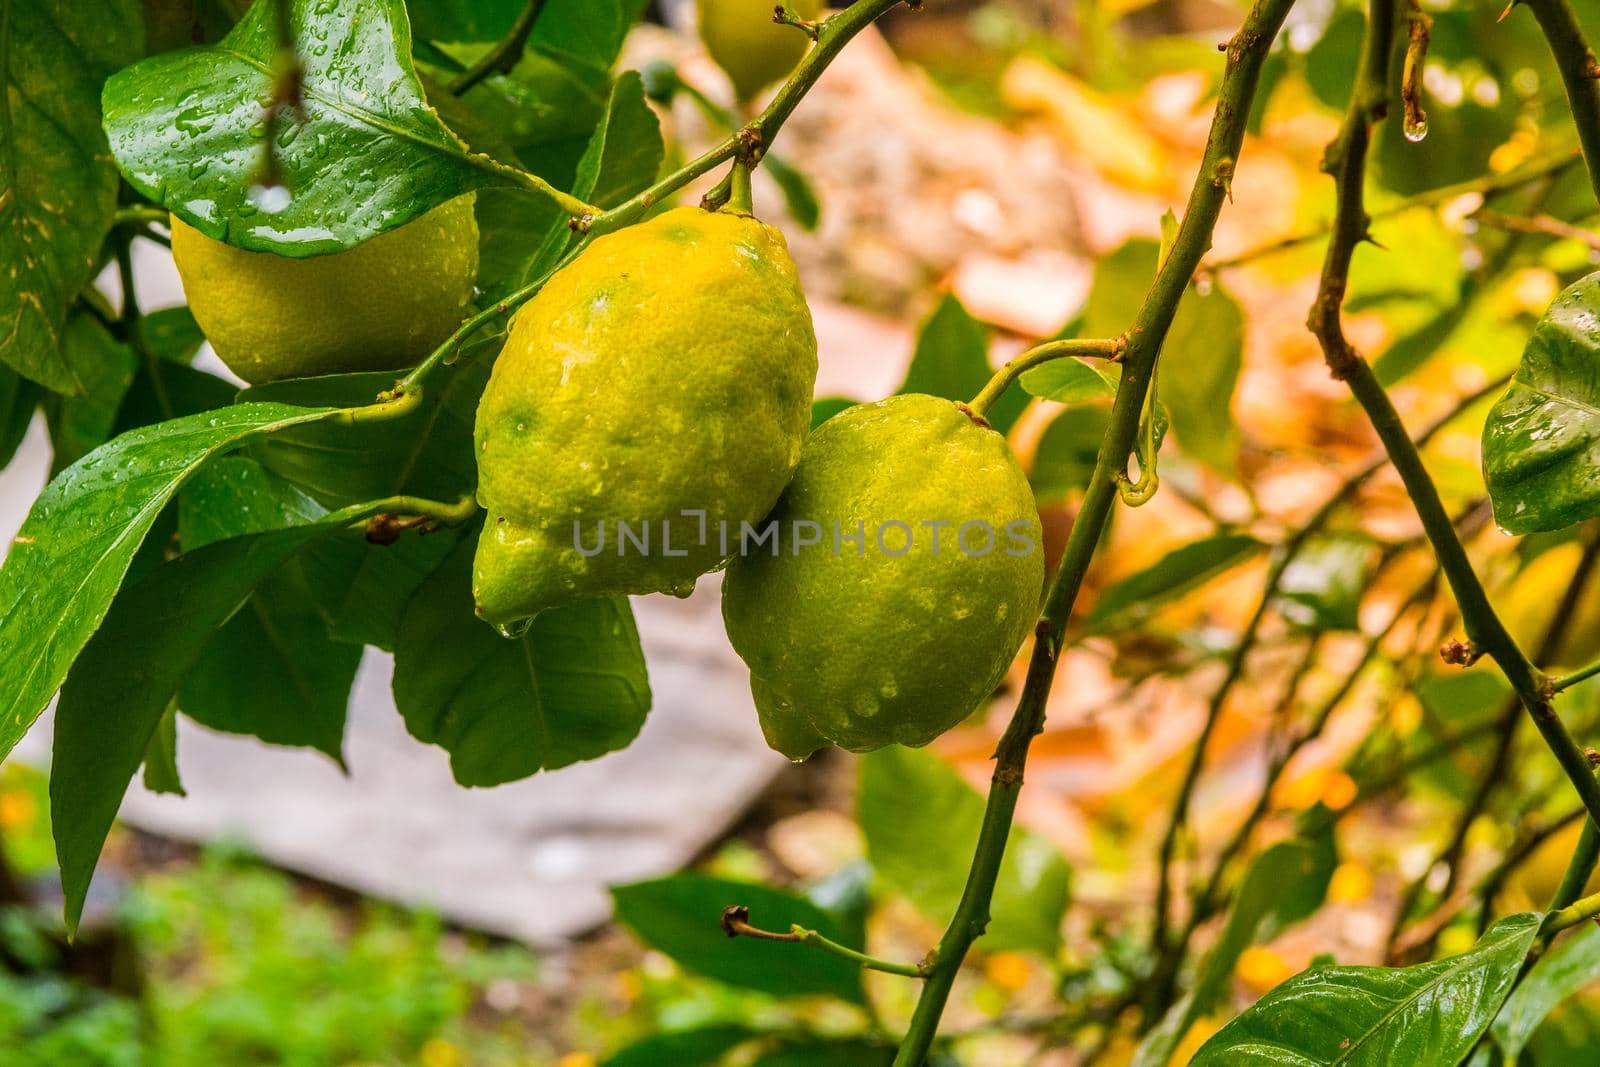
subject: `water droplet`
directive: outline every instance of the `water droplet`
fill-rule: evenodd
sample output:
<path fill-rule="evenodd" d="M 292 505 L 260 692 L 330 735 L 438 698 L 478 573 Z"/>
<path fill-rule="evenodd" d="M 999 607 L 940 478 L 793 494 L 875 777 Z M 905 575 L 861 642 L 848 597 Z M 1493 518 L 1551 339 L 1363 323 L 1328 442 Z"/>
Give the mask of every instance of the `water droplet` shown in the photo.
<path fill-rule="evenodd" d="M 1428 122 L 1424 116 L 1415 120 L 1407 118 L 1403 125 L 1404 136 L 1409 141 L 1414 143 L 1423 141 L 1428 132 Z"/>
<path fill-rule="evenodd" d="M 494 628 L 501 637 L 510 640 L 517 640 L 525 636 L 532 624 L 533 619 L 529 618 L 506 624 L 495 624 Z"/>
<path fill-rule="evenodd" d="M 281 185 L 251 185 L 247 197 L 250 204 L 269 214 L 279 213 L 291 205 L 292 195 L 288 189 Z"/>

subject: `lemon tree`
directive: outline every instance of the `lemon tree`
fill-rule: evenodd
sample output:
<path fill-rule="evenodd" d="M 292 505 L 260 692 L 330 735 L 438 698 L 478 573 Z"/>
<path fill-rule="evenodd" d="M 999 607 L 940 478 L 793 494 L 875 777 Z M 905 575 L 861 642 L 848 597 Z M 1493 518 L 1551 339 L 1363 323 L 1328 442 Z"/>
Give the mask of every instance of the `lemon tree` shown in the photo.
<path fill-rule="evenodd" d="M 685 592 L 724 569 L 724 621 L 769 744 L 797 761 L 829 746 L 859 753 L 862 862 L 786 889 L 694 871 L 615 888 L 617 917 L 679 968 L 723 987 L 685 1024 L 604 1052 L 607 1064 L 947 1065 L 996 1030 L 1011 1058 L 1065 1047 L 1133 1064 L 1576 1062 L 1589 1048 L 1559 1043 L 1600 941 L 1566 934 L 1599 915 L 1600 788 L 1586 744 L 1600 731 L 1594 610 L 1600 571 L 1600 280 L 1590 265 L 1600 172 L 1595 13 L 1568 0 L 1526 0 L 1502 20 L 1471 6 L 1252 1 L 1221 49 L 1140 38 L 1123 5 L 1080 5 L 1077 41 L 1027 41 L 996 5 L 961 23 L 970 41 L 1020 56 L 993 88 L 925 52 L 930 75 L 977 108 L 1035 109 L 1082 146 L 1083 102 L 1109 137 L 1145 112 L 1157 72 L 1211 108 L 1207 139 L 1144 169 L 1134 204 L 1183 201 L 1098 262 L 1072 321 L 1004 342 L 952 292 L 930 302 L 905 379 L 892 397 L 816 397 L 818 337 L 776 205 L 755 204 L 753 172 L 770 171 L 796 224 L 813 229 L 829 210 L 802 173 L 768 152 L 831 62 L 886 15 L 912 19 L 925 3 L 698 0 L 698 33 L 731 87 L 688 62 L 619 70 L 645 0 L 285 0 L 171 5 L 123 0 L 0 0 L 0 462 L 36 427 L 49 436 L 55 468 L 0 566 L 0 757 L 55 703 L 50 809 L 69 929 L 78 923 L 107 834 L 130 782 L 181 792 L 180 719 L 342 759 L 347 707 L 363 648 L 392 653 L 394 704 L 416 740 L 443 748 L 461 785 L 485 788 L 609 755 L 638 737 L 651 708 L 650 679 L 628 597 Z M 1182 728 L 1164 722 L 1126 803 L 1082 808 L 1071 821 L 1107 870 L 1074 871 L 1052 841 L 1015 823 L 1031 754 L 1070 655 L 1108 663 L 1095 715 L 1114 719 L 1175 679 L 1207 692 Z M 1393 912 L 1383 967 L 1284 955 L 1283 931 L 1375 891 Z M 1432 820 L 1414 862 L 1370 869 L 1352 811 L 1400 791 Z M 1320 129 L 1336 131 L 1294 206 L 1327 224 L 1238 250 L 1271 213 L 1251 202 Z M 1320 356 L 1333 384 L 1291 401 L 1243 388 L 1264 337 L 1289 362 Z M 1214 772 L 1238 785 L 1238 719 L 1272 689 L 1248 803 L 1202 820 Z M 1272 459 L 1297 448 L 1328 469 L 1326 496 L 1276 507 Z M 170 244 L 186 304 L 142 307 L 134 251 Z M 682 93 L 721 131 L 697 152 L 661 116 Z M 985 792 L 940 759 L 976 739 L 995 756 Z M 1017 180 L 1000 200 L 963 195 L 965 220 L 1023 211 L 1032 191 Z M 1416 527 L 1363 521 L 1362 505 L 1397 486 Z M 1294 343 L 1261 307 L 1314 293 Z M 911 911 L 942 929 L 913 959 L 877 955 L 876 942 L 924 937 Z M 1105 760 L 1070 730 L 1049 740 L 1057 758 Z M 1330 424 L 1383 451 L 1352 466 Z M 1350 728 L 1345 709 L 1371 689 L 1385 712 Z M 953 996 L 993 1023 L 946 1025 Z M 1153 195 L 1174 168 L 1188 196 Z M 1286 696 L 1272 665 L 1295 659 Z M 207 343 L 233 374 L 196 360 Z"/>

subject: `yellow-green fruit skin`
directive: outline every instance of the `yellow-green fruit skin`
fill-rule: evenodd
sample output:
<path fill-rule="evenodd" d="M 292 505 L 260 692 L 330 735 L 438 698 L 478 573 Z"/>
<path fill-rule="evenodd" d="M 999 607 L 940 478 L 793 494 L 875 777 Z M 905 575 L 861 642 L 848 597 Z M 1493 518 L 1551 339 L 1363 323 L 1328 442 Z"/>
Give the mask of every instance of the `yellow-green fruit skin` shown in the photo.
<path fill-rule="evenodd" d="M 1043 583 L 1040 521 L 1030 485 L 1001 435 L 976 423 L 952 401 L 921 395 L 908 395 L 846 409 L 816 429 L 773 515 L 784 535 L 782 552 L 750 551 L 732 561 L 724 585 L 724 617 L 730 641 L 751 670 L 753 695 L 769 745 L 797 760 L 830 742 L 859 753 L 891 744 L 923 746 L 965 718 L 994 690 L 1032 627 Z M 802 548 L 789 532 L 796 522 L 818 523 L 823 544 Z M 864 530 L 864 545 L 845 540 Z"/>
<path fill-rule="evenodd" d="M 174 216 L 172 223 L 172 252 L 191 310 L 221 360 L 240 377 L 252 383 L 347 372 L 383 370 L 415 365 L 457 328 L 468 313 L 478 267 L 478 232 L 473 210 L 475 194 L 455 198 L 412 221 L 342 252 L 302 260 L 243 250 L 204 235 Z"/>
<path fill-rule="evenodd" d="M 807 435 L 818 354 L 810 314 L 782 233 L 746 215 L 681 207 L 644 223 L 597 239 L 519 312 L 478 407 L 476 434 L 480 501 L 488 513 L 475 560 L 474 591 L 480 616 L 493 624 L 510 624 L 548 609 L 602 596 L 659 592 L 688 593 L 697 578 L 725 562 L 720 529 L 736 544 L 742 522 L 755 523 L 771 508 L 796 466 Z M 619 538 L 618 522 L 649 533 L 649 552 Z"/>
<path fill-rule="evenodd" d="M 740 100 L 750 100 L 764 87 L 790 74 L 806 52 L 810 40 L 799 28 L 773 23 L 775 4 L 766 0 L 698 0 L 699 31 L 710 55 L 729 76 Z M 822 10 L 821 0 L 786 0 L 783 6 L 792 14 L 803 19 L 814 19 Z"/>

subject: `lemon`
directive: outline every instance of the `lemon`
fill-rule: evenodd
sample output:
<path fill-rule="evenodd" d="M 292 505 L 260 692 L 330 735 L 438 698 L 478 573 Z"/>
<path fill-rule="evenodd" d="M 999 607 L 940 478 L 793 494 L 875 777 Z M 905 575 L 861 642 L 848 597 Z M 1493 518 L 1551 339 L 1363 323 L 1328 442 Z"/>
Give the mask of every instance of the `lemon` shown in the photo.
<path fill-rule="evenodd" d="M 755 523 L 772 507 L 798 461 L 806 437 L 817 357 L 811 317 L 783 236 L 749 215 L 680 207 L 647 222 L 597 239 L 519 312 L 478 407 L 476 430 L 480 501 L 488 512 L 475 563 L 474 587 L 480 616 L 497 625 L 508 625 L 549 608 L 602 596 L 663 591 L 684 594 L 728 557 L 744 523 Z"/>
<path fill-rule="evenodd" d="M 762 88 L 790 74 L 804 55 L 809 43 L 805 34 L 797 27 L 780 25 L 773 22 L 775 4 L 769 0 L 697 0 L 699 32 L 711 56 L 728 75 L 741 102 L 753 98 Z M 804 19 L 814 19 L 822 9 L 821 0 L 785 0 L 783 7 L 792 14 Z"/>
<path fill-rule="evenodd" d="M 467 314 L 478 266 L 478 236 L 473 210 L 475 195 L 469 194 L 443 204 L 411 222 L 338 253 L 303 260 L 243 250 L 206 236 L 174 216 L 172 223 L 172 252 L 192 312 L 221 360 L 241 378 L 254 383 L 334 373 L 393 369 L 417 363 L 450 334 Z"/>
<path fill-rule="evenodd" d="M 784 537 L 777 554 L 751 545 L 730 565 L 724 589 L 724 617 L 731 643 L 752 671 L 752 690 L 769 745 L 792 758 L 801 759 L 828 742 L 859 752 L 894 743 L 923 746 L 970 714 L 999 682 L 1034 623 L 1043 577 L 1039 516 L 1029 484 L 1001 435 L 975 422 L 951 400 L 909 394 L 847 409 L 818 427 L 772 516 Z"/>

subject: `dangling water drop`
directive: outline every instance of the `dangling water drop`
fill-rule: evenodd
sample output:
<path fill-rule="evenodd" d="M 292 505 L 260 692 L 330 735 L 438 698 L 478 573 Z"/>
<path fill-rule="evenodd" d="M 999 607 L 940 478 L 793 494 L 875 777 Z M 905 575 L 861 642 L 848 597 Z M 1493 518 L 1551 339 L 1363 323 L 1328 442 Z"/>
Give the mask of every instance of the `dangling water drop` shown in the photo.
<path fill-rule="evenodd" d="M 527 618 L 504 624 L 495 624 L 494 628 L 501 637 L 508 640 L 517 640 L 525 636 L 531 627 L 533 619 Z"/>
<path fill-rule="evenodd" d="M 1409 141 L 1413 143 L 1421 142 L 1427 135 L 1429 126 L 1426 117 L 1408 118 L 1404 121 L 1403 128 L 1404 136 Z"/>

